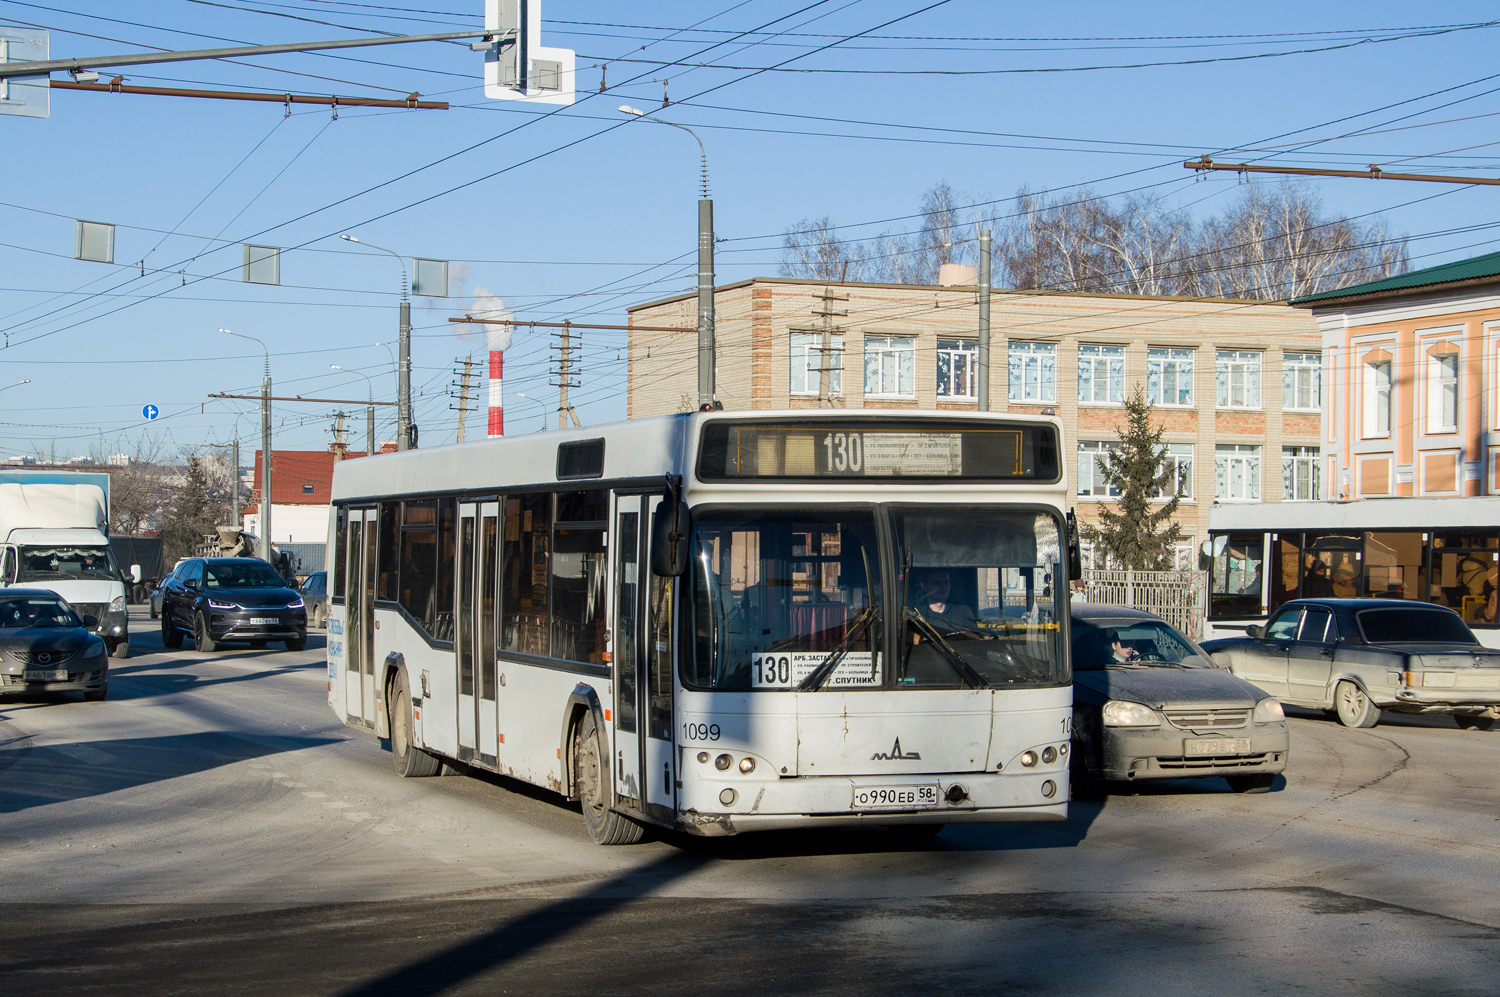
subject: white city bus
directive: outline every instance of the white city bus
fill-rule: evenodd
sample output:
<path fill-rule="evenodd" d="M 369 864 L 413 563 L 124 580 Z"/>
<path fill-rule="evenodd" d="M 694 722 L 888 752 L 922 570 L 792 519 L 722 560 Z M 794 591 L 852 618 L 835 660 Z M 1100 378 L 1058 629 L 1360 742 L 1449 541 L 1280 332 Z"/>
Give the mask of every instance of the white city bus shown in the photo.
<path fill-rule="evenodd" d="M 1206 552 L 1212 558 L 1208 622 L 1209 637 L 1236 636 L 1252 623 L 1263 623 L 1283 602 L 1300 597 L 1366 597 L 1408 599 L 1448 606 L 1462 615 L 1483 645 L 1500 648 L 1500 622 L 1497 617 L 1500 559 L 1500 497 L 1412 498 L 1337 501 L 1224 504 L 1211 507 Z"/>
<path fill-rule="evenodd" d="M 431 775 L 446 758 L 578 797 L 589 832 L 600 843 L 634 842 L 647 824 L 705 835 L 815 825 L 882 825 L 907 834 L 928 834 L 951 822 L 1065 820 L 1071 707 L 1065 600 L 1069 560 L 1058 421 L 971 413 L 704 412 L 344 461 L 335 469 L 330 537 L 329 704 L 342 722 L 388 738 L 401 776 Z"/>

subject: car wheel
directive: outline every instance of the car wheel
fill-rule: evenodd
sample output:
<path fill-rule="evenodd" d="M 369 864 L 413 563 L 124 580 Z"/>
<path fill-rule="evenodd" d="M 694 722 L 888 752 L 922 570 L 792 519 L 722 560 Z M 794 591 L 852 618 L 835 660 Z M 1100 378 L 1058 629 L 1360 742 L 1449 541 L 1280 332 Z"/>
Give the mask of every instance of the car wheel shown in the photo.
<path fill-rule="evenodd" d="M 112 646 L 110 650 L 111 657 L 117 659 L 127 659 L 129 656 L 129 646 L 128 642 L 122 641 Z"/>
<path fill-rule="evenodd" d="M 404 778 L 426 777 L 436 775 L 442 765 L 439 759 L 412 745 L 411 734 L 414 725 L 410 698 L 404 672 L 398 671 L 394 680 L 390 700 L 389 728 L 393 759 L 397 773 Z"/>
<path fill-rule="evenodd" d="M 182 646 L 184 638 L 183 632 L 172 625 L 169 617 L 164 614 L 161 618 L 162 640 L 165 647 L 169 649 L 176 649 Z"/>
<path fill-rule="evenodd" d="M 108 686 L 107 682 L 95 690 L 86 690 L 83 696 L 85 702 L 97 702 L 104 701 L 107 697 Z"/>
<path fill-rule="evenodd" d="M 587 831 L 591 840 L 600 845 L 628 845 L 640 841 L 644 830 L 641 825 L 610 809 L 611 805 L 608 762 L 602 750 L 601 739 L 591 712 L 586 712 L 574 729 L 573 748 L 574 782 Z"/>
<path fill-rule="evenodd" d="M 1086 761 L 1076 743 L 1074 742 L 1069 769 L 1070 798 L 1077 801 L 1096 800 L 1106 795 L 1106 785 L 1104 781 L 1096 777 L 1090 772 Z"/>
<path fill-rule="evenodd" d="M 284 642 L 286 650 L 291 651 L 301 651 L 305 649 L 307 641 L 305 636 L 303 638 L 292 640 L 288 640 Z"/>
<path fill-rule="evenodd" d="M 211 653 L 217 650 L 218 644 L 212 638 L 205 615 L 200 612 L 195 615 L 194 641 L 196 649 L 201 652 Z"/>
<path fill-rule="evenodd" d="M 1260 794 L 1268 792 L 1275 783 L 1276 775 L 1272 774 L 1255 774 L 1251 775 L 1231 776 L 1225 778 L 1233 792 L 1244 794 Z"/>
<path fill-rule="evenodd" d="M 1352 728 L 1370 728 L 1375 726 L 1379 720 L 1380 710 L 1356 683 L 1342 680 L 1335 689 L 1334 698 L 1338 720 L 1342 725 Z"/>
<path fill-rule="evenodd" d="M 156 619 L 159 617 L 159 613 L 153 602 L 150 611 L 150 619 Z"/>
<path fill-rule="evenodd" d="M 1455 722 L 1461 729 L 1487 731 L 1492 730 L 1496 723 L 1496 718 L 1485 715 L 1454 715 Z"/>

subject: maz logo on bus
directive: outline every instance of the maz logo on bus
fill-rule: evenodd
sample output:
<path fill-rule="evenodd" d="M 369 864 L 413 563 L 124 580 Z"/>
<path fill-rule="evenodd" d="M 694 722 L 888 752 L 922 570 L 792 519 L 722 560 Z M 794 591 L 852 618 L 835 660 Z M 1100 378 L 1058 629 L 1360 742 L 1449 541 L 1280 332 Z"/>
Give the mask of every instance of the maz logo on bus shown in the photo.
<path fill-rule="evenodd" d="M 860 433 L 824 433 L 824 444 L 826 455 L 826 468 L 831 471 L 859 473 L 863 468 L 863 439 Z"/>

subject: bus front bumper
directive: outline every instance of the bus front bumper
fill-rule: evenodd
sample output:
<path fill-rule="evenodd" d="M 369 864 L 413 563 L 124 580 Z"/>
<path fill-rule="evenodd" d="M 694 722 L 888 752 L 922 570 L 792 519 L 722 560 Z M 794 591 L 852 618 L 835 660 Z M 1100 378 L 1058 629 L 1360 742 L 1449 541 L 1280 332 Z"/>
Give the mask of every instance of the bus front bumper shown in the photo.
<path fill-rule="evenodd" d="M 812 826 L 833 827 L 968 823 L 1063 821 L 1067 819 L 1068 776 L 1065 762 L 1038 770 L 1009 773 L 958 773 L 861 778 L 819 776 L 763 780 L 726 778 L 687 781 L 681 788 L 679 829 L 703 836 L 725 836 L 753 830 L 770 830 Z M 936 805 L 895 809 L 856 809 L 856 790 L 936 786 Z"/>

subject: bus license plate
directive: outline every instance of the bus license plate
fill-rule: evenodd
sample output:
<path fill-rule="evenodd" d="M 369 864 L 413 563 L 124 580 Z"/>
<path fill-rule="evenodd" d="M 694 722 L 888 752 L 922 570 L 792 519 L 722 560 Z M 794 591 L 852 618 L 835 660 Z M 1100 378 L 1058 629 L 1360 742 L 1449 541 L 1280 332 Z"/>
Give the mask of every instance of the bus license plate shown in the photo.
<path fill-rule="evenodd" d="M 69 673 L 66 669 L 58 670 L 36 669 L 26 669 L 24 675 L 25 681 L 40 681 L 47 682 L 68 681 Z"/>
<path fill-rule="evenodd" d="M 1250 738 L 1201 738 L 1184 741 L 1184 752 L 1186 756 L 1202 756 L 1248 754 L 1251 750 Z"/>
<path fill-rule="evenodd" d="M 854 787 L 853 810 L 901 810 L 935 808 L 939 803 L 939 787 L 935 785 L 909 785 L 905 786 L 886 786 Z"/>
<path fill-rule="evenodd" d="M 248 621 L 252 625 L 276 625 L 280 623 L 279 618 L 253 617 Z"/>

